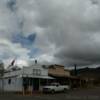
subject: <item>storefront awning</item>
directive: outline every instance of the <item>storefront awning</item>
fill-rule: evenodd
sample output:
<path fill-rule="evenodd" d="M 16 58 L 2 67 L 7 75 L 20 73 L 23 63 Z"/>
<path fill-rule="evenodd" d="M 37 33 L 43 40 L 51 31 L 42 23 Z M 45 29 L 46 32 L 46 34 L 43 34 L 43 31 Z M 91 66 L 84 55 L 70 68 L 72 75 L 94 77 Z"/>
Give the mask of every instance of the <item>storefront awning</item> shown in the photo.
<path fill-rule="evenodd" d="M 34 78 L 47 79 L 56 79 L 50 76 L 38 76 L 28 75 L 24 75 L 21 77 L 27 77 Z"/>

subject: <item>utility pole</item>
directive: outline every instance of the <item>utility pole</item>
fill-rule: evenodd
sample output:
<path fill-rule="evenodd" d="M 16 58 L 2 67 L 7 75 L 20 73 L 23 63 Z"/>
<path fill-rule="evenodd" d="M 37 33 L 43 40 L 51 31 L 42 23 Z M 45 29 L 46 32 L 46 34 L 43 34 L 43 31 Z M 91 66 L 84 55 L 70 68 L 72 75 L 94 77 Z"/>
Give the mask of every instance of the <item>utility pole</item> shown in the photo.
<path fill-rule="evenodd" d="M 74 75 L 77 76 L 77 66 L 78 65 L 74 64 Z"/>

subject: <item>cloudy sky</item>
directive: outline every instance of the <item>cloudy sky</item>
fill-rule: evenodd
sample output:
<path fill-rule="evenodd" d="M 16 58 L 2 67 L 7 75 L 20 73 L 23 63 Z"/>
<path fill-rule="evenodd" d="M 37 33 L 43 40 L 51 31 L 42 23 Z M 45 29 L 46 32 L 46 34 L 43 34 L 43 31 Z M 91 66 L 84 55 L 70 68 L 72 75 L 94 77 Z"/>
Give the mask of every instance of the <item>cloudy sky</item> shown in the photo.
<path fill-rule="evenodd" d="M 38 59 L 39 62 L 44 63 L 53 63 L 62 64 L 68 66 L 70 66 L 76 63 L 76 64 L 81 65 L 90 65 L 99 64 L 100 62 L 100 0 L 0 0 L 0 60 L 3 61 L 6 65 L 10 63 L 13 59 L 16 59 L 17 64 L 22 64 L 27 65 L 30 61 L 31 63 L 34 59 Z"/>

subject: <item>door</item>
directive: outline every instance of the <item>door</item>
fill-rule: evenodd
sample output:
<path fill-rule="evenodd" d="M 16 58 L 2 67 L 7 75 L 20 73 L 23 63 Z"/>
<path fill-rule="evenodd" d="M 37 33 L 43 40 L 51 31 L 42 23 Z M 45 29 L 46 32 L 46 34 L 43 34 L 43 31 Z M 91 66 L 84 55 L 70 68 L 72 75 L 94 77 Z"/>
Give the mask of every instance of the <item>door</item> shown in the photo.
<path fill-rule="evenodd" d="M 39 79 L 35 78 L 33 80 L 33 91 L 38 91 L 39 89 Z"/>
<path fill-rule="evenodd" d="M 28 92 L 29 84 L 29 78 L 25 77 L 27 78 L 23 78 L 23 84 L 24 92 Z"/>

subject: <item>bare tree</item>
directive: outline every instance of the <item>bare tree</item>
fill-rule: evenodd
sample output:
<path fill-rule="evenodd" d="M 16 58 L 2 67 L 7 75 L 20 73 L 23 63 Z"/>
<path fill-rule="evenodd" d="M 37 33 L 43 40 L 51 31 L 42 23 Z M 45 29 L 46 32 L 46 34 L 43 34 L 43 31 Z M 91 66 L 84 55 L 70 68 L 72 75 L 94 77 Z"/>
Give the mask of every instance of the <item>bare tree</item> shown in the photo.
<path fill-rule="evenodd" d="M 1 76 L 1 79 L 4 74 L 4 63 L 1 62 L 0 65 L 0 78 Z"/>
<path fill-rule="evenodd" d="M 4 73 L 4 63 L 2 61 L 0 64 L 0 79 L 2 80 L 1 83 L 2 81 L 1 86 L 1 90 L 3 94 L 4 88 L 4 81 L 3 77 Z"/>

